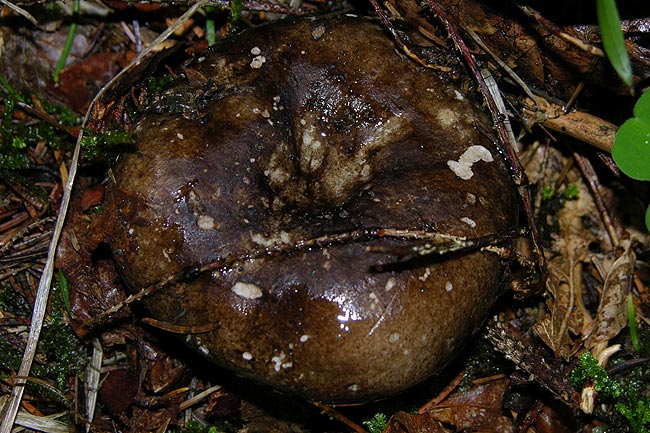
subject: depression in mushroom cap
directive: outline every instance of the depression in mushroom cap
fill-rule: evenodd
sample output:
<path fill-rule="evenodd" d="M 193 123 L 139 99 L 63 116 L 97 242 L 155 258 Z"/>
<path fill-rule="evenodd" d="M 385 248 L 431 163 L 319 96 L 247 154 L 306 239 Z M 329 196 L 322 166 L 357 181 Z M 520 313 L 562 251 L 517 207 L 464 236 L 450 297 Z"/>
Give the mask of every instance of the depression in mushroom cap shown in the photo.
<path fill-rule="evenodd" d="M 175 84 L 141 112 L 132 131 L 138 150 L 123 154 L 113 168 L 105 203 L 111 226 L 104 238 L 123 281 L 133 292 L 166 280 L 171 281 L 143 301 L 148 311 L 157 321 L 190 327 L 214 322 L 209 331 L 181 338 L 215 363 L 248 378 L 309 399 L 331 402 L 361 402 L 385 397 L 415 385 L 441 369 L 480 325 L 504 285 L 505 266 L 495 253 L 474 250 L 417 256 L 403 253 L 426 242 L 412 239 L 440 234 L 470 238 L 507 233 L 517 224 L 517 198 L 506 168 L 490 138 L 490 123 L 472 96 L 441 74 L 422 67 L 398 53 L 392 40 L 380 25 L 362 18 L 340 16 L 321 19 L 291 19 L 254 29 L 223 41 L 202 58 L 182 66 Z M 184 92 L 189 95 L 180 111 L 169 96 Z M 69 237 L 64 236 L 62 250 L 71 249 Z M 85 260 L 86 272 L 92 272 L 92 260 Z M 196 271 L 175 279 L 189 269 Z"/>

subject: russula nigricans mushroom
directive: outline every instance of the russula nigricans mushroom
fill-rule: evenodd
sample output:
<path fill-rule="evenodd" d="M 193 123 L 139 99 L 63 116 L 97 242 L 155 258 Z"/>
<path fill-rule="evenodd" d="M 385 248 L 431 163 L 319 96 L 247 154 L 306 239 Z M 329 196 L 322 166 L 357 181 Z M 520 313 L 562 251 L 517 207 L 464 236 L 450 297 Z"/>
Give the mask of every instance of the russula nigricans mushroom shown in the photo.
<path fill-rule="evenodd" d="M 320 19 L 291 19 L 258 28 L 224 40 L 199 60 L 183 65 L 173 86 L 150 100 L 132 129 L 136 150 L 120 155 L 107 186 L 101 241 L 108 245 L 120 277 L 133 292 L 159 284 L 142 302 L 155 320 L 187 328 L 214 324 L 199 333 L 187 332 L 181 339 L 212 361 L 243 376 L 306 398 L 328 402 L 362 402 L 385 397 L 417 384 L 441 369 L 480 325 L 502 289 L 506 273 L 504 262 L 494 252 L 457 248 L 464 239 L 499 238 L 517 225 L 518 199 L 506 166 L 489 137 L 492 125 L 472 96 L 443 76 L 399 54 L 389 34 L 379 25 L 361 18 L 338 16 Z M 93 272 L 93 260 L 64 261 L 80 234 L 78 225 L 64 232 L 61 264 L 72 276 Z"/>

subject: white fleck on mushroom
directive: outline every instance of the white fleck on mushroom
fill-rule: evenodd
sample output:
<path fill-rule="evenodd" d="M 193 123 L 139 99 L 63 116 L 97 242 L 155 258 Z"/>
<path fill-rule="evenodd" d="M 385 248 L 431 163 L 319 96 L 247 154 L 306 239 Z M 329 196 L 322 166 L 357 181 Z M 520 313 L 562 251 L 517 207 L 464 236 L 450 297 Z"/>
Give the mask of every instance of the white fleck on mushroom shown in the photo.
<path fill-rule="evenodd" d="M 250 67 L 254 69 L 258 69 L 262 67 L 262 65 L 266 62 L 266 58 L 262 55 L 258 55 L 252 59 L 251 64 L 250 62 Z"/>
<path fill-rule="evenodd" d="M 199 215 L 197 219 L 197 224 L 200 229 L 205 230 L 211 230 L 215 228 L 215 225 L 214 220 L 212 217 L 205 215 Z"/>
<path fill-rule="evenodd" d="M 472 170 L 473 164 L 479 161 L 490 162 L 494 161 L 492 155 L 488 149 L 481 145 L 474 145 L 469 147 L 468 147 L 460 157 L 458 161 L 448 160 L 447 163 L 451 170 L 459 177 L 464 180 L 470 179 L 475 174 Z"/>
<path fill-rule="evenodd" d="M 419 280 L 424 282 L 428 279 L 431 274 L 431 271 L 429 267 L 427 267 L 424 272 L 422 276 L 418 277 Z"/>
<path fill-rule="evenodd" d="M 274 365 L 274 367 L 273 367 L 276 372 L 280 372 L 281 369 L 285 369 L 290 368 L 294 365 L 291 361 L 284 362 L 286 358 L 286 354 L 284 352 L 280 352 L 278 355 L 271 357 L 271 361 Z"/>
<path fill-rule="evenodd" d="M 263 293 L 261 288 L 254 284 L 246 283 L 242 282 L 238 282 L 230 289 L 237 295 L 247 299 L 257 299 L 263 296 Z"/>
<path fill-rule="evenodd" d="M 474 220 L 468 217 L 462 217 L 460 220 L 468 225 L 473 228 L 475 228 L 477 224 L 476 223 Z"/>
<path fill-rule="evenodd" d="M 440 123 L 443 128 L 449 128 L 458 123 L 459 115 L 453 110 L 449 108 L 443 108 L 437 111 L 437 119 Z"/>
<path fill-rule="evenodd" d="M 314 40 L 317 40 L 321 38 L 324 34 L 326 30 L 326 26 L 324 24 L 320 24 L 312 30 L 311 34 Z"/>
<path fill-rule="evenodd" d="M 247 361 L 248 361 L 252 360 L 253 357 L 251 353 L 249 352 L 243 352 L 242 354 L 242 358 Z"/>

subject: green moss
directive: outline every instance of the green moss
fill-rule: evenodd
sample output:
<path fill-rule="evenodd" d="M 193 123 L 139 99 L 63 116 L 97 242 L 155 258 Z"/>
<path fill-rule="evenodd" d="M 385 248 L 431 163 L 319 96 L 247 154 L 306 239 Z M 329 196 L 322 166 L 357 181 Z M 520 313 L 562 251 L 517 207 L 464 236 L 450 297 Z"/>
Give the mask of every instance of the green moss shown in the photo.
<path fill-rule="evenodd" d="M 363 425 L 367 427 L 370 433 L 379 433 L 383 432 L 387 425 L 388 420 L 384 413 L 376 413 L 370 420 L 363 421 Z"/>
<path fill-rule="evenodd" d="M 61 288 L 53 287 L 51 299 L 52 301 L 50 319 L 42 331 L 39 348 L 49 361 L 46 365 L 45 372 L 48 377 L 54 377 L 58 388 L 62 391 L 66 388 L 68 379 L 82 374 L 85 368 L 87 355 L 77 336 L 68 325 L 63 313 L 64 306 L 64 298 L 61 294 Z"/>
<path fill-rule="evenodd" d="M 31 164 L 28 154 L 29 148 L 43 142 L 49 147 L 57 149 L 62 148 L 64 144 L 68 142 L 69 138 L 66 134 L 54 126 L 38 119 L 29 119 L 29 121 L 16 121 L 15 116 L 17 103 L 30 100 L 20 94 L 12 88 L 4 78 L 0 76 L 0 86 L 4 88 L 5 97 L 0 127 L 0 177 L 9 177 L 16 178 L 18 172 L 29 168 Z M 63 125 L 70 126 L 79 124 L 81 120 L 75 113 L 64 108 L 41 102 L 44 111 L 53 116 Z"/>
<path fill-rule="evenodd" d="M 204 425 L 198 422 L 194 421 L 190 421 L 183 429 L 177 433 L 221 433 L 222 431 L 215 426 L 209 425 Z"/>
<path fill-rule="evenodd" d="M 650 326 L 641 326 L 637 328 L 637 335 L 639 346 L 638 356 L 645 358 L 650 358 Z"/>
<path fill-rule="evenodd" d="M 92 131 L 87 131 L 81 141 L 81 145 L 84 151 L 84 155 L 89 161 L 104 160 L 109 160 L 121 152 L 129 150 L 133 147 L 133 135 L 125 131 L 114 130 L 94 135 Z"/>
<path fill-rule="evenodd" d="M 465 362 L 465 373 L 461 385 L 461 389 L 469 389 L 472 385 L 472 380 L 479 378 L 492 376 L 508 370 L 510 363 L 504 358 L 502 354 L 495 350 L 492 344 L 487 339 L 478 339 L 473 346 Z"/>
<path fill-rule="evenodd" d="M 567 201 L 575 200 L 579 194 L 579 187 L 575 184 L 569 184 L 563 189 L 559 188 L 557 191 L 554 186 L 550 185 L 543 186 L 539 193 L 542 199 L 537 213 L 536 219 L 542 240 L 548 241 L 553 238 L 553 233 L 557 233 L 559 229 L 558 226 L 557 213 L 563 208 Z"/>
<path fill-rule="evenodd" d="M 179 75 L 165 74 L 161 76 L 154 76 L 147 79 L 146 86 L 147 90 L 152 93 L 159 93 L 169 88 L 178 81 L 183 78 Z"/>
<path fill-rule="evenodd" d="M 20 294 L 9 285 L 4 285 L 0 291 L 0 310 L 2 311 L 9 312 L 15 316 L 22 317 L 28 317 L 31 313 L 31 307 Z"/>
<path fill-rule="evenodd" d="M 54 105 L 46 102 L 42 102 L 42 106 L 45 112 L 53 116 L 58 120 L 61 125 L 70 127 L 71 126 L 79 126 L 82 122 L 82 117 L 77 113 L 63 106 Z"/>
<path fill-rule="evenodd" d="M 571 373 L 569 379 L 571 384 L 577 388 L 581 388 L 590 381 L 593 382 L 594 388 L 601 396 L 617 398 L 621 396 L 623 390 L 620 383 L 611 379 L 604 368 L 599 365 L 597 359 L 589 352 L 585 352 L 579 358 L 578 363 Z"/>
<path fill-rule="evenodd" d="M 30 394 L 45 398 L 49 401 L 55 401 L 65 406 L 70 403 L 61 396 L 70 391 L 70 385 L 71 379 L 82 374 L 86 364 L 87 354 L 80 342 L 66 322 L 62 309 L 63 303 L 59 289 L 55 287 L 51 298 L 50 313 L 42 330 L 37 349 L 37 361 L 32 365 L 30 376 L 40 379 L 55 386 L 61 392 L 57 393 L 35 381 L 27 381 L 27 389 Z M 17 335 L 14 340 L 3 336 L 0 340 L 0 375 L 10 377 L 19 369 L 23 354 L 23 342 Z M 5 312 L 18 317 L 29 317 L 31 308 L 17 291 L 7 285 L 0 292 L 0 308 Z"/>
<path fill-rule="evenodd" d="M 603 403 L 612 403 L 619 415 L 629 422 L 629 431 L 637 433 L 650 433 L 650 397 L 642 394 L 648 392 L 648 383 L 650 379 L 650 366 L 641 365 L 626 372 L 625 376 L 621 381 L 612 379 L 600 365 L 590 352 L 586 352 L 580 356 L 578 363 L 571 373 L 569 379 L 572 385 L 579 389 L 588 384 L 593 384 L 594 388 L 598 394 L 598 402 Z M 613 417 L 609 416 L 609 420 L 617 431 L 623 431 L 619 423 L 615 423 Z"/>
<path fill-rule="evenodd" d="M 633 431 L 637 433 L 650 433 L 650 399 L 644 398 L 636 401 L 636 406 L 630 407 L 622 403 L 617 403 L 616 408 L 629 422 Z"/>
<path fill-rule="evenodd" d="M 579 194 L 579 187 L 575 184 L 569 184 L 565 189 L 563 192 L 563 195 L 566 200 L 573 200 L 577 198 Z"/>
<path fill-rule="evenodd" d="M 549 200 L 553 198 L 555 194 L 553 187 L 549 185 L 546 185 L 542 188 L 541 193 L 541 197 L 543 201 Z"/>
<path fill-rule="evenodd" d="M 643 363 L 633 367 L 629 367 L 615 377 L 630 395 L 638 395 L 645 398 L 650 397 L 650 363 Z M 613 367 L 619 365 L 626 361 L 622 361 L 620 362 L 612 362 Z"/>
<path fill-rule="evenodd" d="M 1 375 L 7 377 L 13 372 L 18 370 L 22 359 L 22 352 L 18 350 L 14 347 L 7 341 L 3 338 L 4 339 L 0 339 L 0 366 L 1 364 L 0 373 Z"/>
<path fill-rule="evenodd" d="M 540 190 L 542 201 L 548 201 L 557 198 L 558 200 L 558 205 L 562 206 L 566 200 L 573 200 L 577 198 L 579 194 L 579 187 L 575 184 L 568 184 L 561 193 L 562 194 L 557 195 L 555 189 L 550 185 L 546 185 Z"/>
<path fill-rule="evenodd" d="M 25 169 L 29 167 L 29 160 L 27 154 L 24 150 L 27 146 L 24 134 L 21 134 L 18 127 L 13 123 L 13 118 L 16 100 L 10 96 L 5 100 L 0 129 L 0 136 L 2 141 L 0 143 L 0 176 L 7 176 L 12 171 Z"/>

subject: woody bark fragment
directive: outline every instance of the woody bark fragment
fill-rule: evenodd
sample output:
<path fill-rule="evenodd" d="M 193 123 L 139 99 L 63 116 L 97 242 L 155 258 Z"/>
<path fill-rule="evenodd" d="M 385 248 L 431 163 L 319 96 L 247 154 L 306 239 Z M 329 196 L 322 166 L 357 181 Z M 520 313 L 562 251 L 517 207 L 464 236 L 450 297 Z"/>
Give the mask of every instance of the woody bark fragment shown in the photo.
<path fill-rule="evenodd" d="M 548 129 L 568 135 L 593 146 L 610 154 L 618 127 L 612 123 L 583 111 L 572 111 L 565 114 L 562 107 L 541 97 L 535 97 L 540 110 L 536 112 L 536 105 L 531 99 L 527 98 L 522 102 L 522 114 L 525 119 L 531 122 L 540 123 Z"/>

